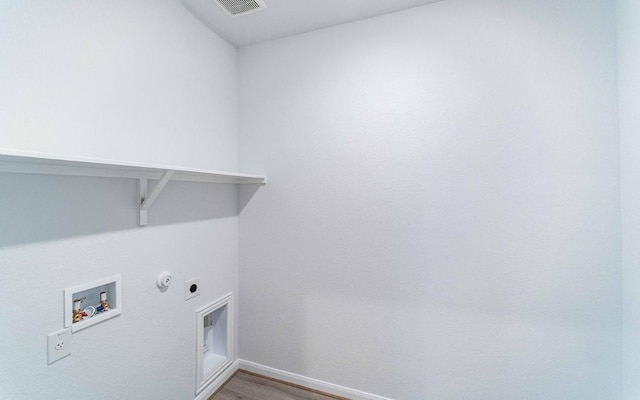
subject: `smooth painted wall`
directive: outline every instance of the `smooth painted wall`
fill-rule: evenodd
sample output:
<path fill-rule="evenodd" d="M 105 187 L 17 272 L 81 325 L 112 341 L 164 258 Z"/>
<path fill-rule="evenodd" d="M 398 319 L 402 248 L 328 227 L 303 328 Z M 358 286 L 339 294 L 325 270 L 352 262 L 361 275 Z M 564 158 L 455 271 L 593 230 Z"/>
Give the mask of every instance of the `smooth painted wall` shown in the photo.
<path fill-rule="evenodd" d="M 0 77 L 0 146 L 24 150 L 153 163 L 235 171 L 237 165 L 237 79 L 236 50 L 205 27 L 187 11 L 179 0 L 95 1 L 60 0 L 55 2 L 29 0 L 16 2 L 3 2 L 0 6 L 0 61 L 2 68 Z"/>
<path fill-rule="evenodd" d="M 634 400 L 640 397 L 640 246 L 640 184 L 640 179 L 638 175 L 640 168 L 639 156 L 640 152 L 640 121 L 638 120 L 640 99 L 640 3 L 632 0 L 617 0 L 619 80 L 619 93 L 622 191 L 622 233 L 623 237 L 622 256 L 624 312 L 624 400 Z"/>
<path fill-rule="evenodd" d="M 607 0 L 448 0 L 436 4 L 240 49 L 241 168 L 268 174 L 270 184 L 256 193 L 240 215 L 240 357 L 249 361 L 398 400 L 435 399 L 603 400 L 621 398 L 621 312 L 619 143 L 617 128 L 616 33 L 614 4 Z"/>
<path fill-rule="evenodd" d="M 196 309 L 238 289 L 238 243 L 237 192 L 232 186 L 171 181 L 149 212 L 149 226 L 137 227 L 137 182 L 133 180 L 0 174 L 0 399 L 107 399 L 195 399 L 196 377 Z M 0 16 L 0 147 L 83 156 L 234 171 L 237 165 L 237 50 L 206 29 L 177 1 L 30 1 L 12 2 L 1 2 Z M 123 315 L 73 334 L 73 354 L 67 358 L 47 366 L 46 335 L 63 328 L 63 289 L 122 273 Z M 201 295 L 185 303 L 184 281 L 201 276 Z M 165 293 L 158 290 L 154 281 L 163 270 L 173 273 L 174 283 Z"/>

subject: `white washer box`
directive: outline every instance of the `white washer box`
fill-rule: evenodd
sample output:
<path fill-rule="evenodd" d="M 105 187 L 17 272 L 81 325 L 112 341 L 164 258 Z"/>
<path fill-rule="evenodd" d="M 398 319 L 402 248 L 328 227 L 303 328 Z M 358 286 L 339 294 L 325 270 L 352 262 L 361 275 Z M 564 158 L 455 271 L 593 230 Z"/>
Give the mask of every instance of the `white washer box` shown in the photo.
<path fill-rule="evenodd" d="M 66 289 L 64 291 L 64 308 L 65 328 L 71 327 L 73 332 L 81 330 L 121 314 L 122 310 L 121 281 L 121 274 L 118 275 Z M 73 307 L 74 301 L 78 299 L 82 301 L 81 306 L 82 310 L 90 306 L 96 307 L 100 305 L 100 292 L 106 292 L 109 309 L 90 317 L 85 317 L 80 321 L 73 323 Z"/>

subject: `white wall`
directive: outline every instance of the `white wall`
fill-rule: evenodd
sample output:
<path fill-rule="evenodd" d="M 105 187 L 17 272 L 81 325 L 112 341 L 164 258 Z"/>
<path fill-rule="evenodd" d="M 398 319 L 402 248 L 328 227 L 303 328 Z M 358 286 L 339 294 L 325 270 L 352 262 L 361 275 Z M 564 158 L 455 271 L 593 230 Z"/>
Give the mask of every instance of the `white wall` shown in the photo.
<path fill-rule="evenodd" d="M 240 358 L 280 369 L 396 399 L 600 400 L 621 398 L 621 301 L 619 175 L 614 5 L 607 0 L 449 0 L 429 6 L 240 49 L 241 168 L 267 173 L 270 183 L 253 197 L 240 216 Z"/>
<path fill-rule="evenodd" d="M 237 194 L 235 188 L 223 185 L 171 182 L 149 212 L 149 227 L 137 227 L 136 181 L 128 180 L 0 174 L 0 399 L 191 399 L 195 397 L 195 309 L 237 289 L 238 245 Z M 209 31 L 187 12 L 179 1 L 62 1 L 2 2 L 0 10 L 0 147 L 83 156 L 233 170 L 237 165 L 237 51 Z M 62 289 L 116 274 L 123 274 L 123 315 L 74 334 L 72 356 L 47 367 L 46 335 L 63 327 Z M 184 302 L 184 280 L 201 276 L 203 294 L 188 302 Z M 163 294 L 154 286 L 157 275 L 166 269 L 174 274 L 175 284 Z"/>
<path fill-rule="evenodd" d="M 622 228 L 623 240 L 622 253 L 624 324 L 624 398 L 630 400 L 640 398 L 640 324 L 640 213 L 638 209 L 640 202 L 640 180 L 638 173 L 640 166 L 638 159 L 640 152 L 640 139 L 638 135 L 640 124 L 638 119 L 640 96 L 640 3 L 632 0 L 618 0 L 616 4 L 617 8 L 618 36 L 620 133 L 622 185 Z"/>
<path fill-rule="evenodd" d="M 0 4 L 0 62 L 3 66 L 0 76 L 0 146 L 28 150 L 155 163 L 180 165 L 233 171 L 237 165 L 237 78 L 235 49 L 207 29 L 185 9 L 178 0 L 100 1 L 65 0 L 53 2 L 30 0 Z"/>

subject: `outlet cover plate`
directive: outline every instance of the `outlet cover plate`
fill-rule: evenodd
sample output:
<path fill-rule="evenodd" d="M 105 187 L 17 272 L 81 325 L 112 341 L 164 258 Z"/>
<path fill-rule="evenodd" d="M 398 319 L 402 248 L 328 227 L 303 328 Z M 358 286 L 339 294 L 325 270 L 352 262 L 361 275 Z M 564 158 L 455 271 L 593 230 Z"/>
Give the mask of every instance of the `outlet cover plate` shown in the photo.
<path fill-rule="evenodd" d="M 69 328 L 53 333 L 49 334 L 47 339 L 48 347 L 48 364 L 51 364 L 57 361 L 70 355 L 72 351 L 72 335 L 71 328 Z"/>
<path fill-rule="evenodd" d="M 186 301 L 199 295 L 201 291 L 200 282 L 200 277 L 196 277 L 185 282 L 185 301 Z M 195 285 L 195 291 L 192 291 L 192 286 Z"/>

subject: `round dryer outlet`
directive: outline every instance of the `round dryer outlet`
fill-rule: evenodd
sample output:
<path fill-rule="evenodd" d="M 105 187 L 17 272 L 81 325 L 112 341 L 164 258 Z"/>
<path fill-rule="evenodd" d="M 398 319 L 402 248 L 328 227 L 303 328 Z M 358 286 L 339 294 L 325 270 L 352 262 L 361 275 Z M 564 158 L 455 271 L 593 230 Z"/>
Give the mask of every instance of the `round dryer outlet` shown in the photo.
<path fill-rule="evenodd" d="M 200 284 L 200 277 L 198 277 L 189 280 L 185 282 L 185 301 L 190 299 L 199 295 L 201 291 Z"/>

